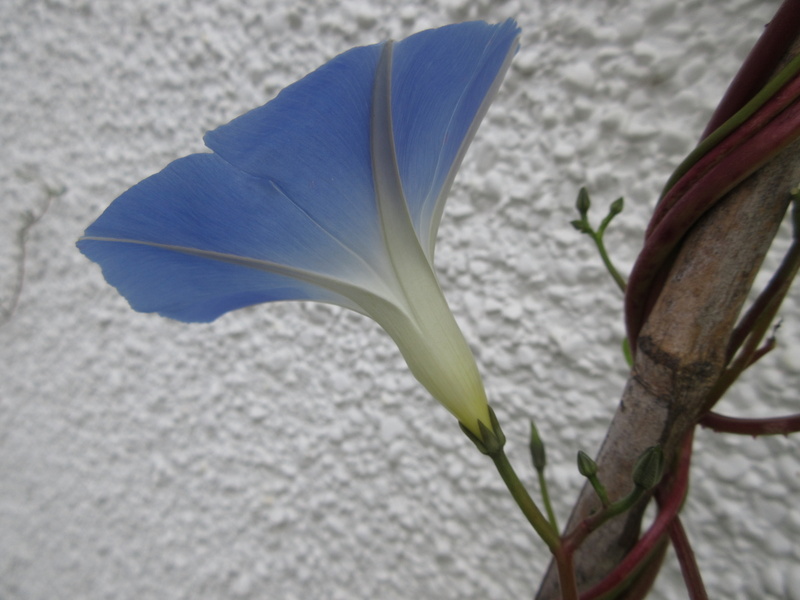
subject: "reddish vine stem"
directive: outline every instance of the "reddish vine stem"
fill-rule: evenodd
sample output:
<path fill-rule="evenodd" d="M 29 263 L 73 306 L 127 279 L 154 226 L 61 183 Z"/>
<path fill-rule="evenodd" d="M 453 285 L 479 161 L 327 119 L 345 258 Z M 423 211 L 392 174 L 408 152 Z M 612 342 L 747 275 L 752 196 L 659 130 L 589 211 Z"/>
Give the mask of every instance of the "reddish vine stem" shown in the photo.
<path fill-rule="evenodd" d="M 699 202 L 686 200 L 687 194 L 692 193 L 712 175 L 720 178 L 712 182 L 731 188 L 776 154 L 796 137 L 794 114 L 797 108 L 796 102 L 800 94 L 800 79 L 796 76 L 785 83 L 750 116 L 723 138 L 704 155 L 699 157 L 681 176 L 664 190 L 646 230 L 646 239 L 654 234 L 668 216 L 677 220 L 676 224 L 692 224 L 713 205 L 715 193 L 721 196 L 728 190 L 724 187 L 700 187 L 706 191 Z M 753 151 L 749 156 L 742 146 Z M 757 150 L 753 145 L 758 142 Z M 685 230 L 689 226 L 679 228 Z"/>
<path fill-rule="evenodd" d="M 792 210 L 793 234 L 793 241 L 790 247 L 777 270 L 766 287 L 737 325 L 732 334 L 727 351 L 728 361 L 732 360 L 737 351 L 747 342 L 752 347 L 758 345 L 767 328 L 772 321 L 788 291 L 800 267 L 800 209 L 798 209 L 798 200 L 795 200 Z M 759 330 L 760 336 L 752 342 L 748 340 L 755 330 Z"/>
<path fill-rule="evenodd" d="M 800 414 L 781 417 L 755 419 L 751 418 L 739 418 L 721 415 L 710 411 L 699 422 L 700 426 L 722 433 L 729 433 L 755 436 L 768 435 L 788 435 L 792 433 L 800 432 Z"/>
<path fill-rule="evenodd" d="M 691 600 L 709 600 L 696 559 L 685 531 L 681 522 L 680 518 L 677 514 L 669 524 L 668 528 L 670 539 L 677 555 L 683 577 Z"/>
<path fill-rule="evenodd" d="M 748 57 L 729 88 L 701 138 L 706 144 L 714 140 L 714 145 L 697 157 L 694 166 L 680 166 L 675 176 L 681 175 L 674 184 L 669 184 L 657 206 L 647 231 L 645 245 L 631 273 L 626 294 L 626 326 L 631 344 L 635 345 L 639 330 L 661 288 L 659 275 L 670 265 L 673 250 L 691 226 L 737 183 L 759 168 L 800 134 L 800 108 L 796 102 L 800 81 L 795 66 L 772 78 L 800 32 L 800 0 L 785 0 Z M 757 96 L 773 83 L 777 91 L 763 102 Z"/>
<path fill-rule="evenodd" d="M 693 432 L 688 435 L 683 445 L 672 475 L 668 481 L 662 483 L 659 487 L 664 486 L 663 497 L 663 502 L 659 507 L 659 511 L 652 525 L 620 563 L 601 581 L 580 595 L 580 600 L 595 600 L 612 591 L 625 582 L 628 576 L 647 561 L 668 533 L 669 525 L 679 512 L 683 504 L 688 488 L 690 467 L 692 452 Z"/>
<path fill-rule="evenodd" d="M 761 129 L 753 132 L 750 126 L 741 128 L 735 132 L 720 146 L 712 150 L 711 154 L 694 166 L 664 199 L 664 210 L 670 210 L 651 222 L 651 229 L 628 281 L 625 313 L 629 340 L 636 340 L 651 304 L 660 291 L 655 284 L 662 269 L 669 264 L 672 253 L 691 226 L 731 189 L 780 152 L 783 148 L 800 135 L 800 103 L 795 103 L 768 122 L 760 122 Z M 786 91 L 800 97 L 800 77 Z M 779 98 L 771 102 L 761 110 L 767 111 L 782 105 Z"/>
<path fill-rule="evenodd" d="M 643 249 L 628 280 L 625 309 L 628 338 L 634 353 L 641 329 L 664 286 L 665 279 L 689 230 L 733 189 L 748 191 L 744 180 L 777 157 L 779 162 L 796 155 L 778 155 L 800 137 L 800 59 L 786 55 L 800 33 L 800 0 L 785 1 L 732 84 L 706 130 L 712 132 L 682 164 L 667 184 L 648 228 Z M 660 506 L 654 522 L 622 559 L 606 577 L 579 597 L 583 600 L 605 598 L 621 593 L 625 598 L 644 597 L 643 585 L 670 537 L 675 545 L 690 594 L 699 600 L 707 597 L 683 528 L 677 517 L 687 492 L 694 426 L 736 377 L 772 347 L 770 342 L 759 348 L 780 303 L 778 299 L 795 274 L 791 274 L 765 292 L 737 330 L 727 356 L 718 366 L 724 371 L 708 393 L 695 384 L 687 389 L 697 391 L 696 398 L 687 392 L 677 398 L 693 411 L 667 415 L 680 419 L 665 422 L 674 430 L 671 453 L 680 448 L 669 478 L 655 491 Z M 612 521 L 609 536 L 586 539 L 599 520 L 586 515 L 592 504 L 585 500 L 573 513 L 583 516 L 563 539 L 564 547 L 572 554 L 578 546 L 595 546 L 611 552 L 623 545 L 630 547 L 625 531 Z M 794 431 L 800 416 L 752 421 L 707 414 L 699 422 L 705 426 L 728 426 L 774 433 Z M 645 352 L 644 367 L 662 367 L 691 381 L 704 383 L 701 372 L 673 369 Z M 591 562 L 583 580 L 594 582 L 606 565 Z M 612 443 L 600 450 L 602 458 L 615 453 L 618 429 L 611 431 Z M 725 326 L 733 329 L 737 314 L 725 313 Z M 539 594 L 554 597 L 553 586 L 545 584 Z M 778 214 L 770 213 L 769 225 L 777 227 Z M 707 359 L 705 353 L 686 353 L 689 358 Z M 648 336 L 650 350 L 663 350 Z M 723 219 L 711 220 L 713 224 L 730 225 Z M 665 389 L 674 390 L 669 380 L 664 382 Z M 780 62 L 790 61 L 776 74 Z M 777 198 L 783 211 L 785 198 Z M 686 430 L 692 430 L 681 443 Z"/>
<path fill-rule="evenodd" d="M 784 0 L 765 31 L 751 51 L 737 74 L 731 83 L 706 127 L 701 139 L 706 137 L 732 116 L 754 96 L 766 83 L 769 77 L 789 50 L 797 34 L 797 24 L 800 20 L 800 0 Z"/>

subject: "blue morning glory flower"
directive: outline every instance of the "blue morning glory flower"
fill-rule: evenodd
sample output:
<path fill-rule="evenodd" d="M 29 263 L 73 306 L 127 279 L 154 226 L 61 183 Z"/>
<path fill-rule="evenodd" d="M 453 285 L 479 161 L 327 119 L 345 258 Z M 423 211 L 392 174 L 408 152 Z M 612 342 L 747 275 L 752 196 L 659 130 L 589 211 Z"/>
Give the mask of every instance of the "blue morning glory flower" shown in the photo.
<path fill-rule="evenodd" d="M 271 101 L 206 134 L 205 143 L 213 152 L 180 158 L 118 197 L 77 242 L 81 252 L 101 265 L 105 277 L 136 309 L 188 322 L 209 322 L 228 311 L 258 303 L 283 300 L 310 300 L 340 305 L 373 318 L 394 339 L 416 378 L 466 427 L 480 437 L 479 421 L 490 427 L 488 406 L 475 361 L 444 299 L 433 266 L 434 245 L 447 194 L 470 141 L 495 94 L 518 46 L 519 29 L 513 19 L 498 25 L 470 22 L 424 31 L 394 44 L 390 41 L 347 51 L 287 88 Z"/>

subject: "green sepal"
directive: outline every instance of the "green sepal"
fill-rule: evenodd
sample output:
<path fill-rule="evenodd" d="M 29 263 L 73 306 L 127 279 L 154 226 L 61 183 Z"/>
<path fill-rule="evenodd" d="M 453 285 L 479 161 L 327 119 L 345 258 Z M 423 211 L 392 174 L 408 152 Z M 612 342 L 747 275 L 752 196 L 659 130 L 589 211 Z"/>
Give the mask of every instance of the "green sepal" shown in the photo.
<path fill-rule="evenodd" d="M 586 220 L 574 220 L 570 222 L 573 227 L 578 231 L 585 234 L 592 234 L 593 230 Z"/>
<path fill-rule="evenodd" d="M 480 452 L 486 455 L 489 455 L 489 451 L 481 439 L 480 439 L 467 428 L 463 423 L 459 422 L 459 426 L 464 434 L 472 441 Z"/>
<path fill-rule="evenodd" d="M 505 444 L 506 440 L 505 436 L 500 426 L 493 409 L 489 405 L 489 413 L 491 424 L 491 428 L 479 420 L 478 426 L 481 436 L 480 438 L 472 433 L 463 423 L 459 422 L 459 426 L 465 434 L 476 446 L 481 453 L 490 456 L 494 456 L 501 452 Z"/>
<path fill-rule="evenodd" d="M 498 445 L 497 449 L 500 450 L 506 444 L 506 438 L 493 409 L 490 405 L 488 406 L 491 425 L 491 432 L 495 438 Z M 481 428 L 481 433 L 484 433 L 482 426 L 483 425 L 479 420 L 479 428 Z"/>

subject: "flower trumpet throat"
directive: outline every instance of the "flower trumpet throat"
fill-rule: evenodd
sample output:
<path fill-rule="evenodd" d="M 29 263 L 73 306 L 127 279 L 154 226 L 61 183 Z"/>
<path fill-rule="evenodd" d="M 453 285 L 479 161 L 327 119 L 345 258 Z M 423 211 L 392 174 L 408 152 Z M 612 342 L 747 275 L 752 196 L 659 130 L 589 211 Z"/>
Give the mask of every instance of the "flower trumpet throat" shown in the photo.
<path fill-rule="evenodd" d="M 275 99 L 206 134 L 205 142 L 213 152 L 182 157 L 118 197 L 87 230 L 77 245 L 84 254 L 101 265 L 105 278 L 137 309 L 188 322 L 210 322 L 228 311 L 259 303 L 284 300 L 310 300 L 334 304 L 360 312 L 378 322 L 395 341 L 414 376 L 476 437 L 491 420 L 484 389 L 472 354 L 445 301 L 433 265 L 435 239 L 448 192 L 468 146 L 499 87 L 518 46 L 519 29 L 512 19 L 496 26 L 474 21 L 421 32 L 401 41 L 353 48 L 282 91 Z"/>
<path fill-rule="evenodd" d="M 391 100 L 393 41 L 384 43 L 376 72 L 372 95 L 370 144 L 375 193 L 385 242 L 396 279 L 398 296 L 393 304 L 402 310 L 401 316 L 372 314 L 397 344 L 412 373 L 458 420 L 475 433 L 479 433 L 479 422 L 489 423 L 488 403 L 474 358 L 446 302 L 432 265 L 425 254 L 414 229 L 404 192 L 396 155 Z"/>

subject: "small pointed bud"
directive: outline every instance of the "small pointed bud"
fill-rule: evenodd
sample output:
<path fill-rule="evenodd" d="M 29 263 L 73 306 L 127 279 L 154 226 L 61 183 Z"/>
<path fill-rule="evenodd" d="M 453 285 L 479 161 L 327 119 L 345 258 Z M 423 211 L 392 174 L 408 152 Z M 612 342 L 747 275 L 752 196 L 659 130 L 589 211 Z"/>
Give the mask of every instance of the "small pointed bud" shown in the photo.
<path fill-rule="evenodd" d="M 579 472 L 586 478 L 593 488 L 604 507 L 610 507 L 610 502 L 605 488 L 597 476 L 598 470 L 598 465 L 589 455 L 582 451 L 578 451 L 577 462 Z"/>
<path fill-rule="evenodd" d="M 611 204 L 609 210 L 609 216 L 615 216 L 623 211 L 624 205 L 624 200 L 621 196 Z"/>
<path fill-rule="evenodd" d="M 587 478 L 592 478 L 596 476 L 598 468 L 596 462 L 583 451 L 579 451 L 577 459 L 578 469 L 581 475 Z"/>
<path fill-rule="evenodd" d="M 576 207 L 580 215 L 585 218 L 586 214 L 587 214 L 591 204 L 588 192 L 585 187 L 581 187 L 579 191 L 578 196 L 576 202 Z"/>
<path fill-rule="evenodd" d="M 538 472 L 542 472 L 545 468 L 546 464 L 546 454 L 544 444 L 532 419 L 530 422 L 530 450 L 534 467 Z"/>
<path fill-rule="evenodd" d="M 660 445 L 647 448 L 639 458 L 633 470 L 633 480 L 635 485 L 644 490 L 649 490 L 655 487 L 660 481 L 663 475 L 664 465 L 664 454 Z"/>

